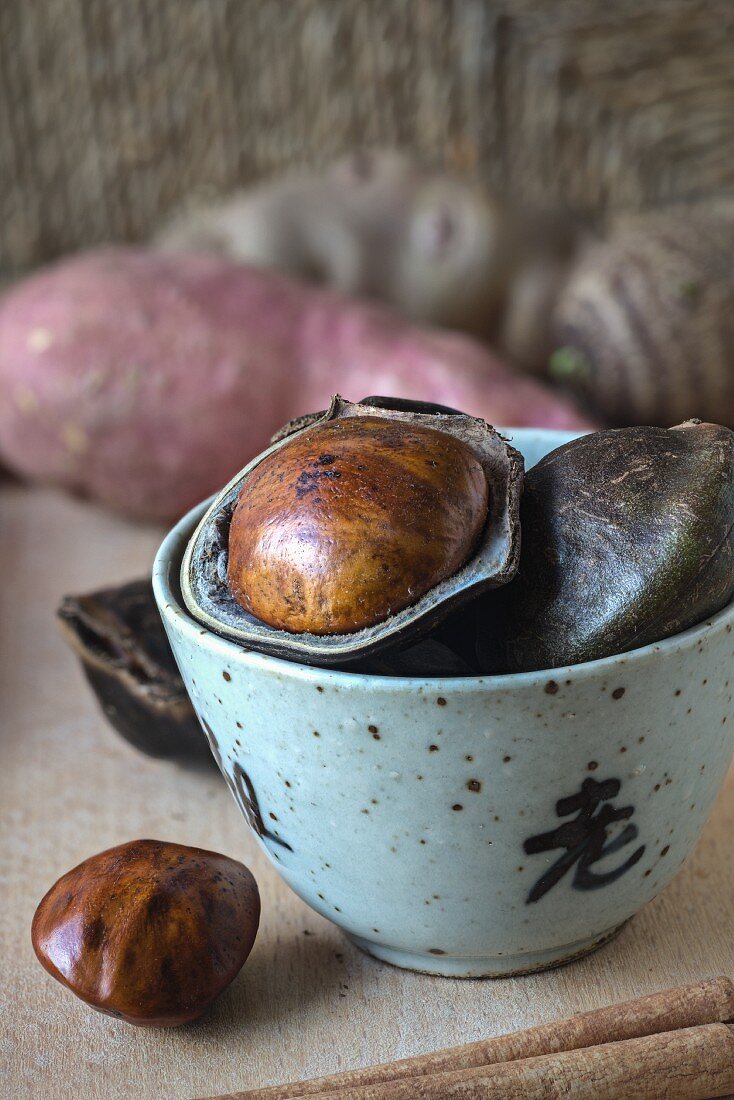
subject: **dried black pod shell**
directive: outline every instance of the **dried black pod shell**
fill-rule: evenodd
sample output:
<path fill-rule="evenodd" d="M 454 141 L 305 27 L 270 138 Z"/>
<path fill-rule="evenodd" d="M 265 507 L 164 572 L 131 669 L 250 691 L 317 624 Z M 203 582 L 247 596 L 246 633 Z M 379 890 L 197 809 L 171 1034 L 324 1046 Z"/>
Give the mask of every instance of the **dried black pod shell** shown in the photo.
<path fill-rule="evenodd" d="M 252 462 L 218 495 L 191 539 L 182 564 L 181 582 L 184 602 L 193 616 L 213 631 L 248 648 L 318 666 L 341 666 L 391 648 L 402 648 L 425 635 L 452 610 L 485 590 L 507 582 L 515 573 L 519 550 L 518 514 L 523 472 L 523 457 L 482 420 L 461 413 L 417 412 L 392 399 L 372 399 L 367 403 L 350 403 L 337 396 L 328 411 L 317 421 L 299 421 L 306 427 L 347 417 L 382 417 L 443 431 L 465 442 L 484 469 L 489 491 L 488 517 L 476 548 L 466 564 L 432 588 L 416 602 L 379 623 L 348 633 L 317 635 L 310 633 L 294 633 L 266 625 L 243 609 L 234 599 L 227 584 L 227 551 L 230 520 L 240 492 L 249 474 L 264 458 L 293 438 L 287 434 Z"/>
<path fill-rule="evenodd" d="M 400 398 L 372 395 L 360 400 L 357 404 L 378 408 L 400 411 L 431 414 L 440 413 L 448 415 L 462 415 L 459 410 L 436 403 Z M 290 420 L 271 436 L 270 443 L 274 444 L 309 426 L 327 415 L 328 409 L 304 415 Z"/>
<path fill-rule="evenodd" d="M 110 723 L 129 743 L 150 756 L 211 760 L 211 754 L 175 662 L 154 598 L 150 579 L 143 579 L 80 596 L 65 596 L 57 613 L 65 637 L 81 661 L 85 675 Z"/>
<path fill-rule="evenodd" d="M 476 669 L 442 641 L 434 637 L 427 637 L 402 650 L 391 650 L 376 655 L 350 667 L 350 671 L 373 675 L 419 678 L 444 678 L 472 676 L 476 674 Z"/>
<path fill-rule="evenodd" d="M 519 672 L 550 668 L 601 658 L 649 644 L 691 627 L 726 606 L 734 591 L 734 432 L 717 425 L 692 421 L 674 428 L 638 427 L 598 432 L 572 441 L 549 454 L 527 473 L 521 509 L 522 553 L 517 577 L 503 589 L 476 602 L 478 664 L 484 672 Z"/>

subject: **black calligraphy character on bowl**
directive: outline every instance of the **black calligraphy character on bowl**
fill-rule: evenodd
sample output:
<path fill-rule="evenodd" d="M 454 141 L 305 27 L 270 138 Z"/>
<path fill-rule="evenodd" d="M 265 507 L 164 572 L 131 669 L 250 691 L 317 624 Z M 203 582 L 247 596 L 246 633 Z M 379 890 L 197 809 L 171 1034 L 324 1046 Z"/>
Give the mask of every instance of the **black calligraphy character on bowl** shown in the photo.
<path fill-rule="evenodd" d="M 620 780 L 612 778 L 599 782 L 587 777 L 576 794 L 561 799 L 555 804 L 558 818 L 576 814 L 574 819 L 559 825 L 553 830 L 527 838 L 523 845 L 525 853 L 530 855 L 561 849 L 566 850 L 536 882 L 526 898 L 526 903 L 538 902 L 575 865 L 572 887 L 579 890 L 596 889 L 614 882 L 634 866 L 644 854 L 645 846 L 640 846 L 620 865 L 606 872 L 597 872 L 592 869 L 598 861 L 622 849 L 638 837 L 638 827 L 630 822 L 613 840 L 607 842 L 609 826 L 616 822 L 629 820 L 635 812 L 632 805 L 616 808 L 609 802 L 618 795 L 621 788 Z"/>

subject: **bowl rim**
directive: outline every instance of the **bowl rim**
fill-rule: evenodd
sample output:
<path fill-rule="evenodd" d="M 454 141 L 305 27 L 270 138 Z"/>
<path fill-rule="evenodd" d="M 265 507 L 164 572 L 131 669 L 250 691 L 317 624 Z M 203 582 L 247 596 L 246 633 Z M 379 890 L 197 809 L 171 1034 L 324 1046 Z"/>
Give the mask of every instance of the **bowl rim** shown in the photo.
<path fill-rule="evenodd" d="M 166 534 L 155 555 L 152 577 L 155 598 L 163 620 L 172 619 L 199 645 L 218 651 L 223 659 L 279 676 L 316 684 L 329 684 L 335 687 L 400 693 L 430 690 L 441 695 L 458 694 L 474 690 L 500 691 L 523 687 L 544 686 L 551 682 L 592 678 L 632 665 L 640 666 L 658 658 L 658 654 L 670 655 L 696 646 L 706 635 L 734 625 L 734 599 L 718 612 L 686 630 L 641 647 L 591 661 L 526 672 L 447 677 L 390 676 L 313 666 L 248 650 L 236 642 L 220 636 L 193 617 L 186 607 L 181 594 L 179 581 L 181 565 L 189 540 L 218 494 L 214 494 L 186 513 Z M 519 428 L 496 428 L 501 435 L 513 437 L 532 435 L 560 440 L 559 445 L 586 433 L 527 427 Z"/>

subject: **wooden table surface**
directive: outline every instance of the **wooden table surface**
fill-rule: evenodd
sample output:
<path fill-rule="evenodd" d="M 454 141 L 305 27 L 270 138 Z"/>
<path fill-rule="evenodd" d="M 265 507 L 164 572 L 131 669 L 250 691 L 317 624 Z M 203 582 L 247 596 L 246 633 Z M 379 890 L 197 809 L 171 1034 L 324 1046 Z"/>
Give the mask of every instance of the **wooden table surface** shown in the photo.
<path fill-rule="evenodd" d="M 160 534 L 45 490 L 30 490 L 6 481 L 0 491 L 0 774 L 2 918 L 0 922 L 0 1091 L 9 1097 L 188 1098 L 325 1073 L 493 1035 L 711 975 L 734 974 L 734 773 L 730 777 L 693 857 L 670 886 L 609 945 L 592 956 L 555 971 L 518 979 L 462 982 L 413 974 L 373 961 L 348 944 L 335 927 L 309 910 L 277 877 L 257 848 L 218 773 L 146 759 L 128 746 L 107 726 L 56 626 L 53 613 L 61 595 L 119 582 L 148 571 Z M 167 839 L 218 850 L 248 863 L 259 881 L 263 905 L 260 933 L 245 969 L 202 1021 L 176 1030 L 139 1030 L 89 1009 L 54 982 L 37 963 L 30 944 L 30 923 L 38 900 L 59 875 L 98 850 L 139 836 Z"/>

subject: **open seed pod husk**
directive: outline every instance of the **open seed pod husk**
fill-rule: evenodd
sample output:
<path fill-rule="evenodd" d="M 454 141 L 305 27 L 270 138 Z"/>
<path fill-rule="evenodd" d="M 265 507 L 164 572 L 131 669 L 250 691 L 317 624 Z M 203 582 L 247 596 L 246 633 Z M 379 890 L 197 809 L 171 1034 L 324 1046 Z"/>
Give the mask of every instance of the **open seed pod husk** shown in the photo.
<path fill-rule="evenodd" d="M 355 665 L 350 666 L 350 670 L 364 674 L 395 677 L 407 677 L 424 679 L 462 677 L 475 675 L 477 670 L 439 638 L 427 637 L 403 649 L 394 649 L 369 657 Z"/>
<path fill-rule="evenodd" d="M 110 723 L 121 736 L 136 748 L 153 757 L 192 758 L 211 761 L 210 751 L 179 672 L 156 605 L 150 580 L 144 578 L 116 587 L 112 587 L 78 596 L 70 595 L 63 598 L 57 613 L 65 637 L 81 662 L 84 673 Z"/>
<path fill-rule="evenodd" d="M 717 425 L 692 421 L 670 429 L 636 427 L 599 432 L 578 438 L 550 453 L 527 473 L 521 509 L 523 546 L 518 574 L 504 589 L 479 600 L 475 608 L 478 663 L 482 672 L 519 672 L 558 667 L 609 656 L 661 640 L 697 624 L 724 607 L 734 594 L 734 431 Z"/>
<path fill-rule="evenodd" d="M 417 641 L 404 647 L 393 647 L 350 666 L 350 671 L 383 676 L 421 678 L 450 678 L 475 676 L 479 674 L 476 657 L 476 608 L 483 601 L 481 597 L 471 602 L 462 605 L 435 626 L 428 634 Z"/>
<path fill-rule="evenodd" d="M 361 399 L 357 404 L 397 411 L 432 414 L 441 413 L 449 415 L 462 415 L 460 411 L 452 407 L 436 403 L 377 395 L 371 395 Z M 329 409 L 322 410 L 301 416 L 289 421 L 275 432 L 270 439 L 271 444 L 277 443 L 298 431 L 310 426 L 327 415 Z"/>
<path fill-rule="evenodd" d="M 507 582 L 516 570 L 519 551 L 518 513 L 523 471 L 522 456 L 482 420 L 461 413 L 430 413 L 409 408 L 384 407 L 377 402 L 351 403 L 336 395 L 328 411 L 321 418 L 283 438 L 251 462 L 216 498 L 195 532 L 183 558 L 181 580 L 184 602 L 194 617 L 215 632 L 250 649 L 321 667 L 344 665 L 392 647 L 402 648 L 428 633 L 449 612 L 485 590 Z M 378 420 L 406 426 L 417 434 L 427 429 L 452 437 L 446 451 L 462 446 L 486 479 L 485 510 L 475 544 L 465 561 L 406 605 L 373 624 L 337 633 L 307 629 L 297 632 L 268 624 L 245 609 L 235 597 L 228 581 L 230 525 L 240 496 L 244 499 L 249 485 L 257 484 L 259 465 L 282 448 L 292 447 L 295 456 L 292 479 L 288 469 L 283 492 L 289 494 L 288 507 L 293 509 L 304 484 L 310 486 L 312 476 L 308 447 L 302 446 L 304 437 L 310 446 L 312 438 L 316 465 L 323 459 L 321 427 L 329 434 L 329 485 L 342 476 L 336 421 L 343 425 L 344 434 L 361 432 Z M 379 485 L 359 497 L 360 509 L 375 511 L 375 524 L 385 522 Z M 351 419 L 367 418 L 354 425 Z"/>

